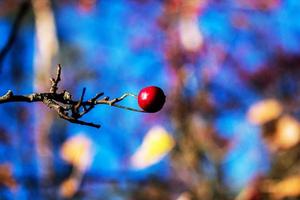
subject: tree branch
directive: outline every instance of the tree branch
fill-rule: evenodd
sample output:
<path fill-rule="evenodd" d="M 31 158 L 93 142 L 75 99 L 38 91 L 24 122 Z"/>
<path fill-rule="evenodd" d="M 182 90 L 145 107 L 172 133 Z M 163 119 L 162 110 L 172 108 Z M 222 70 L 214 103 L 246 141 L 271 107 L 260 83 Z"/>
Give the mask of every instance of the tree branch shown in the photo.
<path fill-rule="evenodd" d="M 10 90 L 4 95 L 0 97 L 0 104 L 14 102 L 26 102 L 30 103 L 35 102 L 40 102 L 44 104 L 51 109 L 57 112 L 59 117 L 73 123 L 99 128 L 102 127 L 98 124 L 95 124 L 90 122 L 86 122 L 79 119 L 92 110 L 97 105 L 103 104 L 120 108 L 138 112 L 144 112 L 144 111 L 120 105 L 115 104 L 123 100 L 129 96 L 137 96 L 129 93 L 124 93 L 121 97 L 115 98 L 110 100 L 109 97 L 103 97 L 102 99 L 98 99 L 105 94 L 103 93 L 98 93 L 92 98 L 88 100 L 84 101 L 84 97 L 86 88 L 83 89 L 82 94 L 79 100 L 73 100 L 71 95 L 68 91 L 58 92 L 58 84 L 61 79 L 61 65 L 57 65 L 57 71 L 56 78 L 50 78 L 51 83 L 50 92 L 42 93 L 34 93 L 26 95 L 16 95 Z"/>
<path fill-rule="evenodd" d="M 22 21 L 24 17 L 28 11 L 30 7 L 30 2 L 31 1 L 27 0 L 23 2 L 22 3 L 19 9 L 16 17 L 13 23 L 11 31 L 7 40 L 7 41 L 2 49 L 1 48 L 0 55 L 0 67 L 5 57 L 11 48 L 16 38 L 22 23 Z"/>

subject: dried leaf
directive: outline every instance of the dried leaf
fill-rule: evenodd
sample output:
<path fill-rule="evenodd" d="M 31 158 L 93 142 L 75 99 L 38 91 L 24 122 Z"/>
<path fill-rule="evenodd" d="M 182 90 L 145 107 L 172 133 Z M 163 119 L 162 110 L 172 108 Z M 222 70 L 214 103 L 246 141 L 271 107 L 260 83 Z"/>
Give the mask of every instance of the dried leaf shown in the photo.
<path fill-rule="evenodd" d="M 17 184 L 14 178 L 13 178 L 11 166 L 10 164 L 1 164 L 0 167 L 0 184 L 12 189 L 16 189 L 17 185 Z"/>
<path fill-rule="evenodd" d="M 294 146 L 299 143 L 300 137 L 300 126 L 298 121 L 294 118 L 290 116 L 284 116 L 280 118 L 277 124 L 277 127 L 275 137 L 275 143 L 278 148 L 282 149 L 286 149 L 290 148 Z"/>

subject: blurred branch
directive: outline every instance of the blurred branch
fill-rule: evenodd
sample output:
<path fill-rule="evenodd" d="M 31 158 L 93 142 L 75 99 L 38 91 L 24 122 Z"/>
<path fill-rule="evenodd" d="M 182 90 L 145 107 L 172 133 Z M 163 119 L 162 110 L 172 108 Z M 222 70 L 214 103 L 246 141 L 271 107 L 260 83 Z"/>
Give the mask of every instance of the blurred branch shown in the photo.
<path fill-rule="evenodd" d="M 10 90 L 4 95 L 0 97 L 0 104 L 12 102 L 30 102 L 28 103 L 37 102 L 41 102 L 51 109 L 55 110 L 59 116 L 61 118 L 73 123 L 89 126 L 97 128 L 100 128 L 100 125 L 89 122 L 78 120 L 93 109 L 96 105 L 103 104 L 133 111 L 140 112 L 144 112 L 144 111 L 116 104 L 124 99 L 129 96 L 134 96 L 133 94 L 127 93 L 123 94 L 121 97 L 112 99 L 110 101 L 109 97 L 104 97 L 99 99 L 104 93 L 97 94 L 92 98 L 88 100 L 84 101 L 85 89 L 84 87 L 80 100 L 73 100 L 71 94 L 67 91 L 57 92 L 58 84 L 61 79 L 61 65 L 57 65 L 57 71 L 56 78 L 50 79 L 51 85 L 50 92 L 40 93 L 34 93 L 27 95 L 16 95 Z"/>
<path fill-rule="evenodd" d="M 35 92 L 40 92 L 48 91 L 48 87 L 44 83 L 49 80 L 49 75 L 51 72 L 54 60 L 56 59 L 59 48 L 59 42 L 57 37 L 57 33 L 54 12 L 52 5 L 54 2 L 50 0 L 30 0 L 32 6 L 33 18 L 35 27 L 34 34 L 34 46 L 35 50 L 33 56 L 34 61 L 33 66 L 34 75 L 33 80 L 33 87 Z M 43 109 L 42 105 L 34 106 L 34 116 L 44 116 L 37 119 L 34 125 L 34 131 L 35 139 L 37 142 L 36 147 L 37 157 L 40 161 L 40 170 L 41 176 L 47 180 L 42 182 L 42 187 L 48 187 L 54 183 L 52 177 L 55 176 L 55 163 L 53 162 L 54 158 L 51 142 L 49 139 L 50 132 L 54 118 L 54 112 L 48 112 L 47 109 Z M 56 93 L 55 84 L 53 87 L 53 83 L 51 80 L 51 88 L 52 92 Z M 47 193 L 42 194 L 43 198 L 47 198 Z"/>
<path fill-rule="evenodd" d="M 1 48 L 0 55 L 0 64 L 2 63 L 5 57 L 11 48 L 15 40 L 21 26 L 22 21 L 24 18 L 30 7 L 30 2 L 26 0 L 27 1 L 22 2 L 22 3 L 19 9 L 16 17 L 13 23 L 12 28 L 7 41 L 2 49 Z M 1 64 L 0 66 L 1 68 Z"/>

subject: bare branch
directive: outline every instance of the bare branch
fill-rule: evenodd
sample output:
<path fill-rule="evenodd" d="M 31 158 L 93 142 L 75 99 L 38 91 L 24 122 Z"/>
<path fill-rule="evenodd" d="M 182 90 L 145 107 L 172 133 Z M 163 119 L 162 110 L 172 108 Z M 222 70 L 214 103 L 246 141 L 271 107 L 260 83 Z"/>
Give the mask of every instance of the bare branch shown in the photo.
<path fill-rule="evenodd" d="M 22 21 L 24 17 L 29 10 L 30 6 L 30 1 L 26 0 L 21 5 L 19 9 L 16 17 L 14 22 L 13 23 L 12 28 L 7 41 L 2 49 L 1 48 L 0 55 L 0 65 L 1 67 L 1 63 L 11 48 L 16 38 L 22 23 Z"/>
<path fill-rule="evenodd" d="M 56 78 L 50 79 L 51 85 L 50 92 L 42 93 L 34 93 L 26 95 L 16 95 L 10 90 L 4 95 L 0 97 L 0 104 L 12 102 L 26 102 L 30 103 L 35 102 L 40 102 L 44 104 L 51 109 L 57 112 L 59 117 L 73 123 L 89 126 L 97 128 L 100 128 L 100 125 L 89 122 L 86 122 L 79 119 L 92 110 L 97 105 L 103 104 L 133 111 L 140 112 L 144 112 L 144 111 L 120 105 L 116 104 L 129 96 L 137 97 L 130 93 L 125 93 L 120 97 L 110 100 L 109 97 L 103 97 L 102 99 L 98 99 L 105 94 L 103 93 L 98 93 L 92 98 L 88 100 L 84 101 L 84 96 L 87 88 L 83 88 L 83 90 L 80 99 L 76 101 L 72 99 L 72 95 L 67 91 L 64 91 L 58 94 L 58 84 L 61 79 L 61 65 L 57 65 L 57 71 Z"/>

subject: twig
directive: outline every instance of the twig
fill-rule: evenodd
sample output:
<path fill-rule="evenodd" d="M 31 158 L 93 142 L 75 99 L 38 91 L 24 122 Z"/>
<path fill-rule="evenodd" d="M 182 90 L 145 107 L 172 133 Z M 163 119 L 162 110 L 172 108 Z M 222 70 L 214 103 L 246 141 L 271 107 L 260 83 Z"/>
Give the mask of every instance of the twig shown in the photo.
<path fill-rule="evenodd" d="M 98 99 L 105 94 L 103 93 L 98 93 L 92 98 L 88 100 L 84 101 L 84 97 L 86 90 L 86 88 L 83 89 L 81 96 L 79 100 L 73 100 L 71 95 L 68 91 L 58 92 L 58 84 L 61 79 L 61 65 L 57 65 L 56 79 L 52 78 L 50 79 L 51 83 L 50 92 L 42 93 L 34 93 L 26 95 L 16 95 L 10 90 L 4 95 L 0 97 L 0 104 L 12 102 L 26 102 L 30 103 L 35 102 L 41 102 L 51 109 L 55 110 L 60 118 L 64 119 L 72 123 L 80 124 L 97 128 L 101 128 L 99 124 L 95 124 L 90 122 L 86 122 L 79 119 L 89 112 L 97 105 L 103 104 L 133 111 L 140 112 L 144 112 L 144 111 L 120 105 L 115 104 L 125 99 L 126 97 L 131 96 L 135 97 L 137 96 L 130 93 L 125 93 L 120 97 L 110 100 L 109 97 L 103 97 L 102 99 Z"/>
<path fill-rule="evenodd" d="M 55 79 L 53 78 L 50 79 L 51 83 L 51 85 L 50 92 L 52 93 L 56 93 L 58 88 L 58 84 L 60 80 L 61 82 L 61 66 L 59 63 L 57 66 L 57 74 Z"/>
<path fill-rule="evenodd" d="M 93 103 L 90 105 L 89 104 L 89 108 L 86 108 L 86 105 L 83 105 L 83 113 L 82 111 L 79 115 L 79 118 L 86 114 L 91 110 L 93 109 L 96 104 L 95 104 L 97 99 L 105 93 L 100 93 L 98 94 L 93 98 L 89 101 Z"/>

